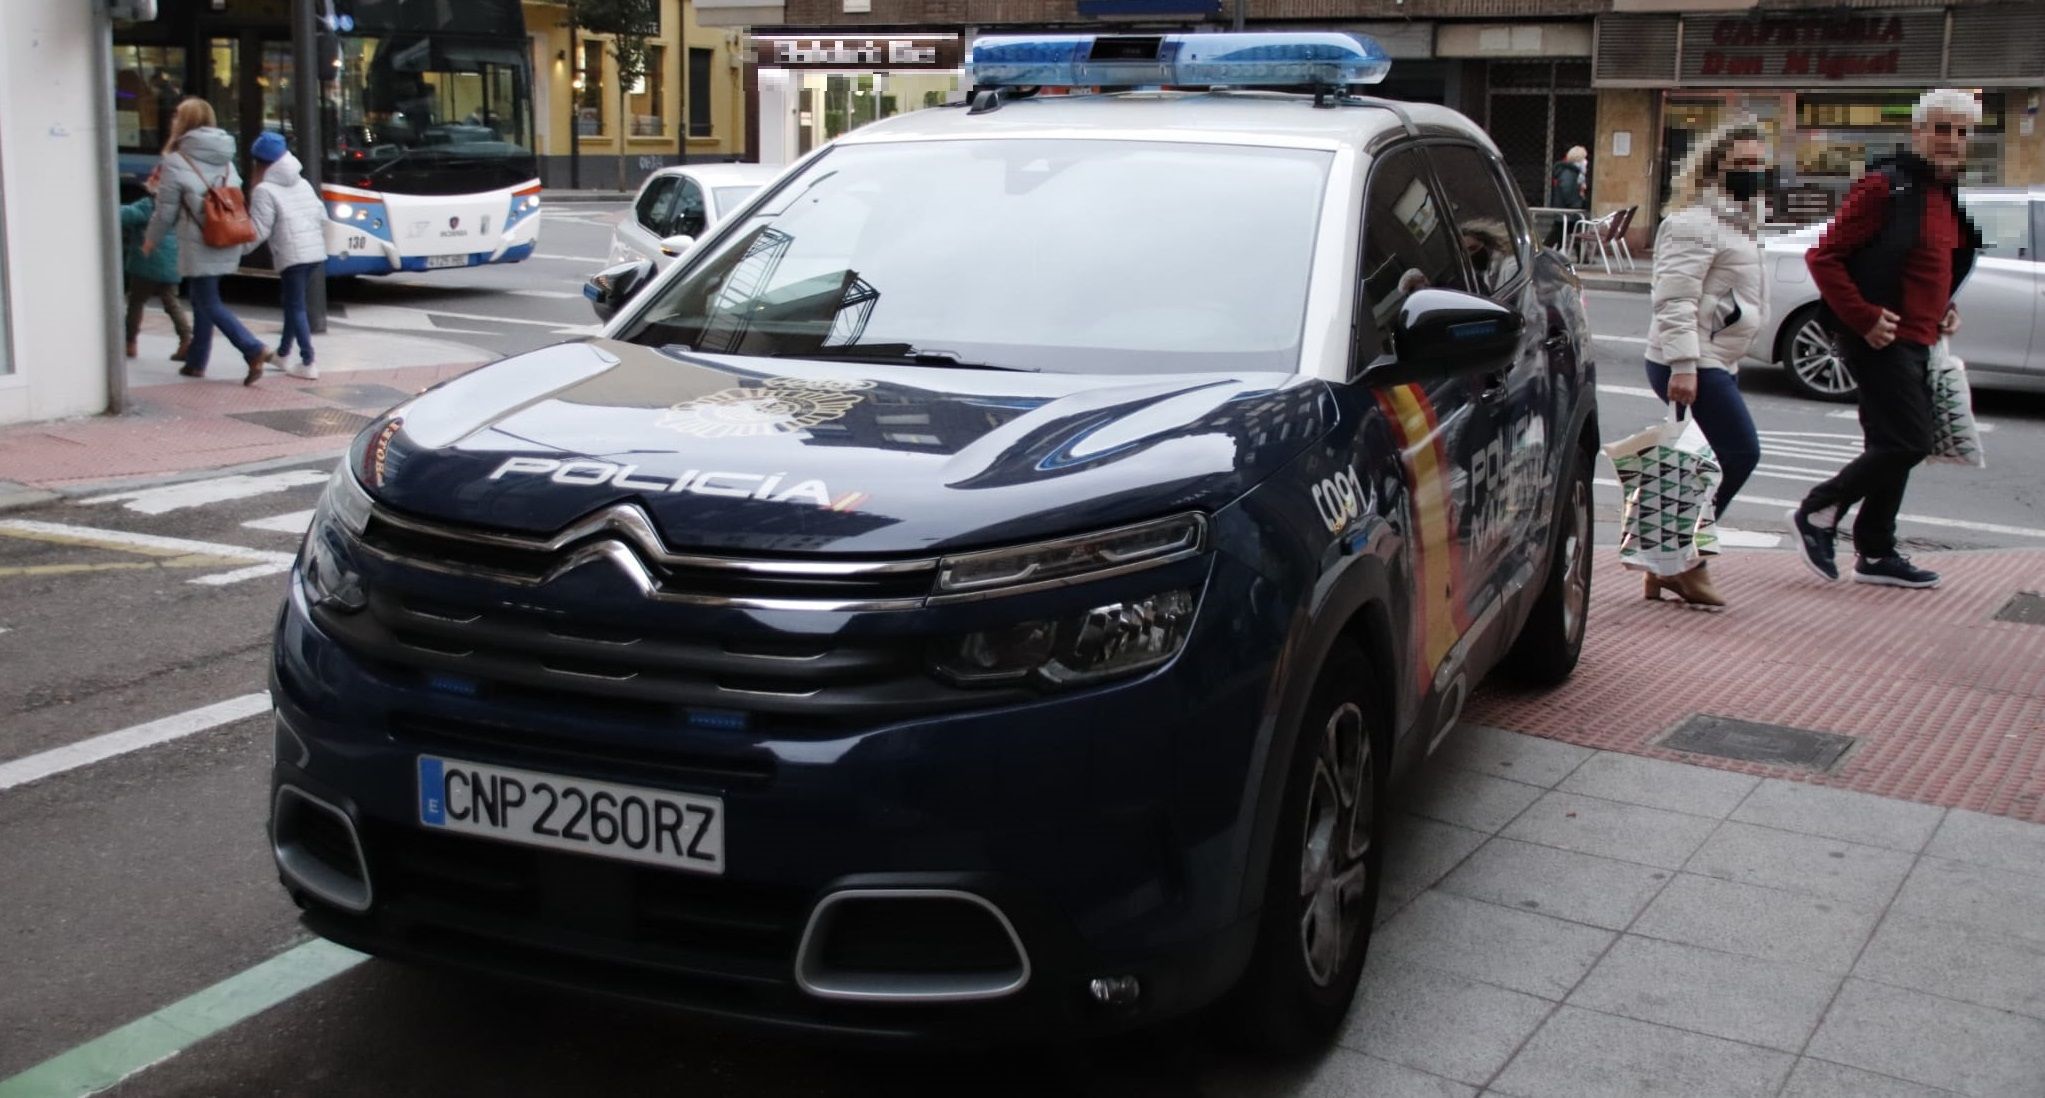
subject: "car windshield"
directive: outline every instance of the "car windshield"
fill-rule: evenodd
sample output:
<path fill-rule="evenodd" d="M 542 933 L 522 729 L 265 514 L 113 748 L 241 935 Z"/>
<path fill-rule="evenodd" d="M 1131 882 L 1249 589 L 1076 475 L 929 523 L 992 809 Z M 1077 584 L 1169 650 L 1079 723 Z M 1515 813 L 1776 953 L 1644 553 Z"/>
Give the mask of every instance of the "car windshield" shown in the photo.
<path fill-rule="evenodd" d="M 721 214 L 727 215 L 734 211 L 759 189 L 756 185 L 716 187 L 714 191 L 717 208 Z"/>
<path fill-rule="evenodd" d="M 782 186 L 753 216 L 719 233 L 649 305 L 626 338 L 644 344 L 726 354 L 785 357 L 883 347 L 969 363 L 1049 372 L 1114 373 L 1296 369 L 1317 223 L 1332 155 L 1323 151 L 1143 141 L 1071 140 L 965 140 L 842 146 L 832 150 Z"/>

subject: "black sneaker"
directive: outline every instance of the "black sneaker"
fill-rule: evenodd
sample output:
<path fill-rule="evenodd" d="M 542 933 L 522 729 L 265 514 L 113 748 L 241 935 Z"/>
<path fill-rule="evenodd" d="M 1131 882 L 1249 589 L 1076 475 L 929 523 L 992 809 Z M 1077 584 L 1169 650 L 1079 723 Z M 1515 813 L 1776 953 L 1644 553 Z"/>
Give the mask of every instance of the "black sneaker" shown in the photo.
<path fill-rule="evenodd" d="M 1792 508 L 1788 514 L 1790 523 L 1799 537 L 1800 555 L 1807 566 L 1820 577 L 1828 581 L 1836 581 L 1840 578 L 1835 560 L 1836 550 L 1836 531 L 1815 526 L 1798 508 Z"/>
<path fill-rule="evenodd" d="M 1853 574 L 1853 582 L 1911 588 L 1935 588 L 1941 583 L 1941 577 L 1938 573 L 1914 566 L 1906 555 L 1896 555 L 1873 559 L 1858 557 Z"/>

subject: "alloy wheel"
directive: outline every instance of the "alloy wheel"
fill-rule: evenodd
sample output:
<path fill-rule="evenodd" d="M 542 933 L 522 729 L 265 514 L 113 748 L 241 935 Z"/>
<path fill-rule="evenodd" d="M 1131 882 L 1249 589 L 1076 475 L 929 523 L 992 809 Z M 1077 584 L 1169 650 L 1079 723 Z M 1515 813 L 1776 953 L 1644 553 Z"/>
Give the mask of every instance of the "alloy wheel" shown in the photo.
<path fill-rule="evenodd" d="M 1300 870 L 1300 896 L 1304 901 L 1300 924 L 1300 942 L 1309 976 L 1319 986 L 1328 987 L 1340 977 L 1361 937 L 1362 921 L 1372 914 L 1364 909 L 1376 795 L 1373 753 L 1363 714 L 1355 703 L 1343 703 L 1329 716 L 1317 748 L 1308 800 Z"/>
<path fill-rule="evenodd" d="M 1833 339 L 1814 315 L 1804 321 L 1792 339 L 1789 365 L 1802 383 L 1814 392 L 1831 397 L 1844 397 L 1856 392 L 1857 385 L 1848 372 Z"/>

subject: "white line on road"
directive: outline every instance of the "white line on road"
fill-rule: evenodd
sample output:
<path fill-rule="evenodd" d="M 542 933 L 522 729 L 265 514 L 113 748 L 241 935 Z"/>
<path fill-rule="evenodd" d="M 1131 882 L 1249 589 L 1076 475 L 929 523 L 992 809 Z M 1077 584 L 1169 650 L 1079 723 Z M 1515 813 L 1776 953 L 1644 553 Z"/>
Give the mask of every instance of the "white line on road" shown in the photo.
<path fill-rule="evenodd" d="M 537 298 L 560 299 L 571 299 L 578 300 L 583 299 L 585 295 L 578 291 L 558 291 L 531 289 L 518 289 L 507 291 L 511 295 Z"/>
<path fill-rule="evenodd" d="M 2045 540 L 2045 529 L 1909 514 L 1898 514 L 1899 521 L 1924 525 Z M 1800 506 L 1801 500 L 1756 496 L 1742 493 L 1735 502 L 1769 508 L 1784 508 Z M 1594 482 L 1599 486 L 1615 488 L 1621 487 L 1616 480 L 1599 478 Z"/>
<path fill-rule="evenodd" d="M 1592 338 L 1596 340 L 1641 345 L 1646 345 L 1649 341 L 1646 337 L 1633 337 L 1593 334 Z"/>
<path fill-rule="evenodd" d="M 245 528 L 296 535 L 305 533 L 315 512 L 311 510 L 304 510 L 241 523 Z"/>
<path fill-rule="evenodd" d="M 31 520 L 0 520 L 0 531 L 42 540 L 120 550 L 135 550 L 151 556 L 176 555 L 200 555 L 248 562 L 264 569 L 247 568 L 195 578 L 187 581 L 194 585 L 215 586 L 287 571 L 294 559 L 293 554 L 251 549 L 242 546 Z"/>
<path fill-rule="evenodd" d="M 267 692 L 248 694 L 0 764 L 0 790 L 6 790 L 113 757 L 208 730 L 268 711 L 272 703 Z"/>
<path fill-rule="evenodd" d="M 1836 474 L 1823 470 L 1815 470 L 1798 467 L 1757 464 L 1753 475 L 1817 484 L 1824 481 Z"/>
<path fill-rule="evenodd" d="M 331 478 L 328 471 L 298 469 L 256 476 L 235 475 L 97 496 L 77 501 L 83 505 L 122 502 L 130 510 L 149 515 L 160 515 L 170 511 L 282 492 L 292 488 L 322 483 Z"/>
<path fill-rule="evenodd" d="M 608 258 L 541 253 L 535 252 L 531 258 L 550 260 L 592 263 L 602 265 L 607 265 L 611 262 Z"/>
<path fill-rule="evenodd" d="M 1661 398 L 1650 388 L 1605 384 L 1600 383 L 1597 387 L 1600 394 L 1639 397 L 1661 402 Z"/>

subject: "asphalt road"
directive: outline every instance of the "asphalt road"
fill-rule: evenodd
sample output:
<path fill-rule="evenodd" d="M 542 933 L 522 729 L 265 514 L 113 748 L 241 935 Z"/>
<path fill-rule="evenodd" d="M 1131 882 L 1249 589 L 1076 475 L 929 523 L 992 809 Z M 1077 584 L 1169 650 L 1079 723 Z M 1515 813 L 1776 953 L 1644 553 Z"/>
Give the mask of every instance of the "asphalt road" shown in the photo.
<path fill-rule="evenodd" d="M 471 981 L 370 961 L 215 1034 L 124 1084 L 123 1095 L 675 1092 L 698 1095 L 958 1093 L 1291 1094 L 1302 1077 L 1235 1058 L 1205 1031 L 1177 1031 L 1112 1046 L 969 1063 L 856 1057 L 700 1028 L 661 1011 Z M 307 941 L 275 879 L 262 830 L 271 732 L 259 713 L 0 792 L 0 1081 L 241 973 Z M 274 560 L 294 550 L 326 462 L 256 472 L 255 493 L 207 500 L 204 493 L 70 500 L 0 518 L 0 764 L 262 691 L 268 636 L 283 586 Z M 336 293 L 336 322 L 423 325 L 508 354 L 544 345 L 591 323 L 578 286 L 607 256 L 611 206 L 550 209 L 538 259 L 517 267 L 359 283 Z M 1923 546 L 2045 546 L 2045 495 L 2033 473 L 2045 458 L 2045 398 L 1981 394 L 1992 469 L 1931 468 L 1918 476 L 1907 504 L 1909 536 Z M 1796 399 L 1771 369 L 1742 375 L 1769 453 L 1749 495 L 1790 498 L 1844 460 L 1857 432 L 1838 407 Z M 1592 293 L 1607 436 L 1624 435 L 1660 416 L 1638 369 L 1648 301 L 1642 294 Z M 1752 532 L 1780 531 L 1777 507 L 1741 504 L 1729 522 Z"/>

